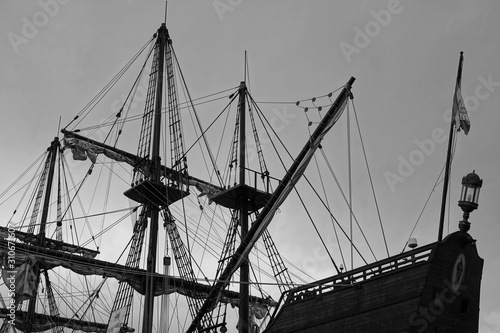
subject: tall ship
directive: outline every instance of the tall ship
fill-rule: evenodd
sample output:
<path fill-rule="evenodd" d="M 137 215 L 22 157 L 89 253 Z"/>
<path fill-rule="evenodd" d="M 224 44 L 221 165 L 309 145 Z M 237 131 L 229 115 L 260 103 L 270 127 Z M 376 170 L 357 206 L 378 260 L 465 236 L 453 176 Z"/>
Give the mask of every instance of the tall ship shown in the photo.
<path fill-rule="evenodd" d="M 133 58 L 44 148 L 44 152 L 2 195 L 2 202 L 16 199 L 8 221 L 2 221 L 0 244 L 3 283 L 0 313 L 2 321 L 0 332 L 238 332 L 242 333 L 335 332 L 478 332 L 480 290 L 483 265 L 470 230 L 469 215 L 477 207 L 482 180 L 474 171 L 463 178 L 460 205 L 465 215 L 457 230 L 444 237 L 441 218 L 437 241 L 420 247 L 412 237 L 402 253 L 369 263 L 352 242 L 352 233 L 335 218 L 335 204 L 327 199 L 334 182 L 322 180 L 317 159 L 323 155 L 327 169 L 332 167 L 323 151 L 324 140 L 352 101 L 355 78 L 351 77 L 336 91 L 294 103 L 306 114 L 309 137 L 301 147 L 288 147 L 279 137 L 279 128 L 251 96 L 246 67 L 242 82 L 228 89 L 200 98 L 192 99 L 176 56 L 168 28 L 163 24 Z M 303 210 L 316 230 L 315 218 L 330 219 L 336 235 L 351 241 L 351 257 L 358 254 L 364 263 L 356 268 L 329 249 L 321 233 L 317 234 L 336 273 L 324 279 L 307 281 L 308 273 L 286 258 L 273 239 L 270 226 L 282 213 L 283 203 L 292 195 L 296 196 L 297 210 Z M 450 143 L 457 127 L 468 131 L 469 121 L 460 95 L 461 55 L 454 104 L 454 116 L 450 129 Z M 120 106 L 112 108 L 100 104 L 112 89 L 121 89 Z M 222 103 L 220 110 L 197 111 L 212 103 Z M 299 181 L 311 190 L 304 196 L 297 190 Z M 133 71 L 129 87 L 121 83 Z M 294 237 L 286 240 L 292 244 L 300 240 L 301 234 Z M 448 154 L 445 181 L 446 190 L 450 158 Z M 306 206 L 312 197 L 318 200 L 315 206 Z M 284 231 L 287 227 L 286 216 L 279 224 Z M 281 169 L 271 170 L 267 165 L 281 165 Z M 307 167 L 315 169 L 308 178 Z M 327 213 L 318 218 L 319 210 Z M 311 249 L 311 257 L 319 252 Z"/>

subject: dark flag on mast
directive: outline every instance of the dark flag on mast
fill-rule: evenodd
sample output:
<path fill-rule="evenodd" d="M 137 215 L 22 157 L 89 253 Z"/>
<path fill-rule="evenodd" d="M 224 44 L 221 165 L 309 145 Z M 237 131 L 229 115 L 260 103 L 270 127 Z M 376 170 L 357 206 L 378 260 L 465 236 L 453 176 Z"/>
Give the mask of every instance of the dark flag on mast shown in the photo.
<path fill-rule="evenodd" d="M 457 130 L 463 129 L 466 135 L 467 135 L 470 129 L 470 122 L 461 93 L 461 80 L 463 61 L 463 52 L 461 52 L 458 71 L 455 92 L 453 101 L 452 112 L 452 123 L 456 126 Z"/>

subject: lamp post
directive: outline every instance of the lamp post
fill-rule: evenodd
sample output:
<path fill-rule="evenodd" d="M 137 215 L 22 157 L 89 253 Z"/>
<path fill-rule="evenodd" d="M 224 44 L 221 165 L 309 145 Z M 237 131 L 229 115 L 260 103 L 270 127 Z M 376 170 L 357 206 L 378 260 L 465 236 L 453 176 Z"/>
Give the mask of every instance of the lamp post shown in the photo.
<path fill-rule="evenodd" d="M 483 181 L 474 171 L 470 173 L 462 179 L 462 189 L 460 197 L 458 204 L 461 208 L 463 212 L 463 220 L 459 222 L 459 230 L 467 232 L 470 228 L 470 222 L 467 222 L 471 212 L 478 208 L 478 201 L 480 189 L 482 186 Z"/>

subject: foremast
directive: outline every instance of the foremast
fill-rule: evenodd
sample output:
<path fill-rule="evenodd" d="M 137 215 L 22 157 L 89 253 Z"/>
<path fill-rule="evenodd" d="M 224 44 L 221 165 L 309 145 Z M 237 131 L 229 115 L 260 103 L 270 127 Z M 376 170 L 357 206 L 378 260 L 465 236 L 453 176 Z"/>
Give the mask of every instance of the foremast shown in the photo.
<path fill-rule="evenodd" d="M 54 177 L 57 153 L 60 148 L 59 138 L 55 137 L 48 149 L 49 153 L 47 157 L 48 166 L 49 166 L 45 191 L 44 200 L 42 208 L 42 213 L 40 223 L 39 232 L 37 236 L 37 245 L 42 247 L 45 246 L 45 233 L 51 197 L 52 185 Z M 28 310 L 25 316 L 23 332 L 27 333 L 31 333 L 33 329 L 32 321 L 34 322 L 38 289 L 39 280 L 40 280 L 41 269 L 38 264 L 34 264 L 33 271 L 35 278 L 34 296 L 29 301 Z"/>

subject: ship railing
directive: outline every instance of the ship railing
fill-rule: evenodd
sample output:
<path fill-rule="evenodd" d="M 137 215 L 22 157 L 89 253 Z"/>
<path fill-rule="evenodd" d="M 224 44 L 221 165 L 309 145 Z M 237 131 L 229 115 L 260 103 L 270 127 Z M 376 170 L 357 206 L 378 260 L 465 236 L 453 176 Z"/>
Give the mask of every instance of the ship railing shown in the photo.
<path fill-rule="evenodd" d="M 264 192 L 269 193 L 273 192 L 273 187 L 276 187 L 282 180 L 274 177 L 271 177 L 269 172 L 267 171 L 262 172 L 245 167 L 245 170 L 249 171 L 250 176 L 248 180 L 250 184 L 247 184 L 257 190 L 260 190 Z"/>
<path fill-rule="evenodd" d="M 314 297 L 319 297 L 323 294 L 328 293 L 347 288 L 360 288 L 362 283 L 368 280 L 410 268 L 419 265 L 425 264 L 431 260 L 437 243 L 433 243 L 395 256 L 366 265 L 362 267 L 302 286 L 296 287 L 284 293 L 281 297 L 279 303 L 274 312 L 273 317 L 278 313 L 278 311 L 282 306 Z"/>

